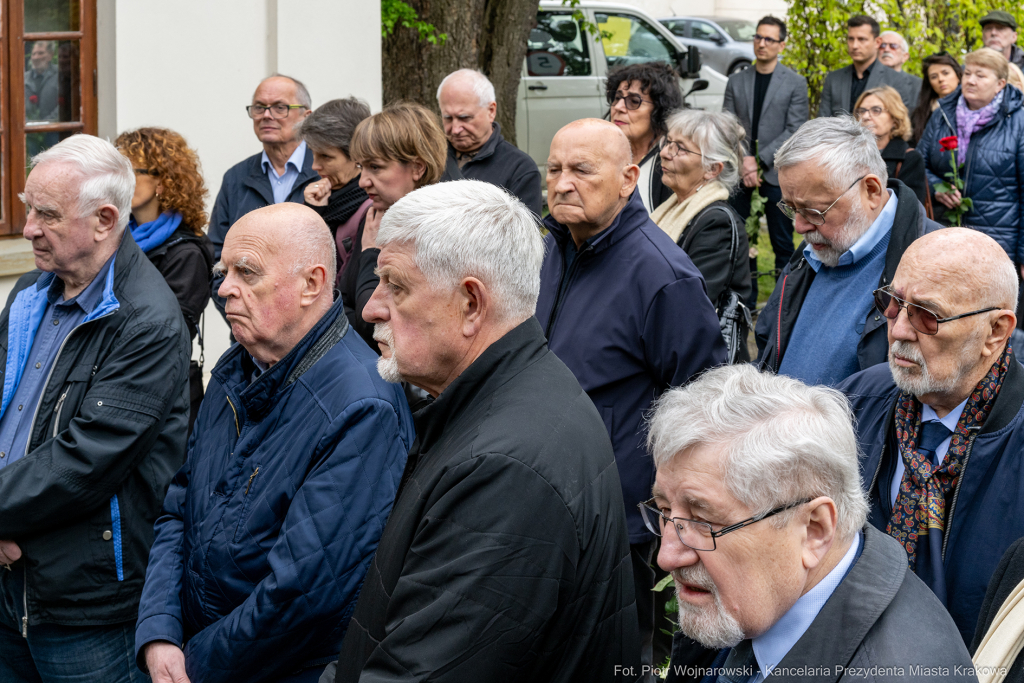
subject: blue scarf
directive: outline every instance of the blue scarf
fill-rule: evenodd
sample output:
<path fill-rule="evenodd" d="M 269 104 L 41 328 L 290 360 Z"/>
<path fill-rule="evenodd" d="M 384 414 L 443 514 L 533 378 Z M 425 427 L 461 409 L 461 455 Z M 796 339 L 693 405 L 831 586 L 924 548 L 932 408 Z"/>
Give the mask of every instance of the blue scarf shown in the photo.
<path fill-rule="evenodd" d="M 130 220 L 129 228 L 133 237 L 141 249 L 147 253 L 154 248 L 160 246 L 178 227 L 182 220 L 182 214 L 175 212 L 164 212 L 156 220 L 139 225 L 133 216 Z"/>

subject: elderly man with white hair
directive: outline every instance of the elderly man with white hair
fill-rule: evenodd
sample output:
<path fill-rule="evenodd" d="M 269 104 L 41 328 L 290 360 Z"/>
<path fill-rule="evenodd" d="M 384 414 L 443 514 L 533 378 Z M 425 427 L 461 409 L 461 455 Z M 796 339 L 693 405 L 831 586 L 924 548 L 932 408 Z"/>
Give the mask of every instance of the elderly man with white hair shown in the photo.
<path fill-rule="evenodd" d="M 903 66 L 910 59 L 908 42 L 900 33 L 888 29 L 880 34 L 879 56 L 878 61 L 896 71 L 902 78 L 913 97 L 916 98 L 920 92 L 922 82 L 921 78 L 904 71 Z"/>
<path fill-rule="evenodd" d="M 220 292 L 236 343 L 216 364 L 198 416 L 186 464 L 173 479 L 159 520 L 139 613 L 135 645 L 139 664 L 158 683 L 230 681 L 314 682 L 339 648 L 359 589 L 389 513 L 413 437 L 412 417 L 400 388 L 386 383 L 376 374 L 377 357 L 350 326 L 341 301 L 332 300 L 336 266 L 335 246 L 327 225 L 314 210 L 291 202 L 251 211 L 231 227 L 217 267 L 223 277 Z"/>
<path fill-rule="evenodd" d="M 676 635 L 668 682 L 682 681 L 694 665 L 710 670 L 704 680 L 759 683 L 765 680 L 811 680 L 821 683 L 855 680 L 890 681 L 976 681 L 967 649 L 939 601 L 907 566 L 907 556 L 900 544 L 865 522 L 868 508 L 858 472 L 858 450 L 848 403 L 839 392 L 740 365 L 713 369 L 685 388 L 669 390 L 658 402 L 650 426 L 649 441 L 657 470 L 652 499 L 640 504 L 646 525 L 662 538 L 658 563 L 673 576 L 678 599 L 680 632 Z"/>
<path fill-rule="evenodd" d="M 405 380 L 429 393 L 434 400 L 414 414 L 417 436 L 394 507 L 361 592 L 337 664 L 329 667 L 320 681 L 430 680 L 442 683 L 468 681 L 614 681 L 639 674 L 639 640 L 622 498 L 613 452 L 598 411 L 565 365 L 551 352 L 535 317 L 543 245 L 533 213 L 508 193 L 480 181 L 458 181 L 419 188 L 394 204 L 383 218 L 377 240 L 380 283 L 364 310 L 382 350 L 379 371 L 389 381 Z"/>
<path fill-rule="evenodd" d="M 1024 449 L 1024 373 L 1008 340 L 1015 327 L 1018 281 L 1013 262 L 992 238 L 972 229 L 950 228 L 921 238 L 908 248 L 890 285 L 875 291 L 876 310 L 887 320 L 889 362 L 852 376 L 840 387 L 853 402 L 862 453 L 861 467 L 871 506 L 870 522 L 899 540 L 909 555 L 909 565 L 949 609 L 966 643 L 972 640 L 987 586 L 1005 550 L 1024 533 L 1024 471 L 1019 460 Z"/>
<path fill-rule="evenodd" d="M 917 238 L 942 226 L 928 219 L 914 191 L 895 178 L 890 180 L 873 133 L 849 117 L 819 118 L 804 124 L 776 153 L 775 162 L 783 197 L 778 207 L 794 220 L 794 229 L 805 238 L 777 281 L 776 287 L 754 325 L 760 365 L 764 368 L 814 384 L 834 385 L 856 372 L 886 360 L 888 347 L 883 316 L 874 310 L 872 291 L 890 283 L 903 252 Z"/>
<path fill-rule="evenodd" d="M 0 409 L 0 540 L 0 646 L 0 681 L 140 681 L 144 678 L 135 666 L 131 645 L 155 518 L 169 480 L 184 459 L 189 410 L 188 369 L 191 350 L 187 328 L 174 294 L 126 229 L 136 180 L 131 164 L 110 143 L 89 135 L 74 135 L 35 157 L 22 197 L 26 207 L 25 239 L 30 239 L 37 269 L 19 278 L 0 318 L 0 369 L 4 370 Z"/>
<path fill-rule="evenodd" d="M 490 183 L 503 188 L 517 197 L 539 217 L 542 209 L 541 178 L 539 170 L 529 155 L 504 139 L 500 125 L 495 120 L 497 108 L 494 86 L 479 70 L 461 69 L 446 76 L 438 87 L 437 98 L 448 143 L 448 155 L 444 180 L 473 179 Z"/>

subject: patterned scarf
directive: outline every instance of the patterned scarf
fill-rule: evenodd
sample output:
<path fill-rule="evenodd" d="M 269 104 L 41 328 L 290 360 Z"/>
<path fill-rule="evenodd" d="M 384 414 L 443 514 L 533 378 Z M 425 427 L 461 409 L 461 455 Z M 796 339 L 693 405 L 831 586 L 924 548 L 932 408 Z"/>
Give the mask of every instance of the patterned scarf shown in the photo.
<path fill-rule="evenodd" d="M 967 151 L 971 136 L 994 118 L 1002 102 L 1005 91 L 1004 87 L 993 99 L 990 103 L 977 110 L 970 110 L 963 95 L 959 97 L 956 109 L 957 133 L 958 138 L 957 159 L 959 164 L 963 164 L 966 159 Z"/>
<path fill-rule="evenodd" d="M 896 402 L 895 422 L 896 434 L 905 468 L 904 475 L 886 532 L 898 540 L 907 552 L 910 570 L 916 570 L 918 544 L 934 529 L 941 535 L 945 525 L 946 500 L 961 473 L 962 465 L 970 440 L 970 434 L 982 426 L 991 412 L 1012 359 L 1009 342 L 1002 355 L 972 392 L 958 422 L 945 457 L 941 464 L 936 465 L 928 453 L 917 451 L 917 445 L 921 430 L 921 403 L 911 394 L 900 392 Z"/>

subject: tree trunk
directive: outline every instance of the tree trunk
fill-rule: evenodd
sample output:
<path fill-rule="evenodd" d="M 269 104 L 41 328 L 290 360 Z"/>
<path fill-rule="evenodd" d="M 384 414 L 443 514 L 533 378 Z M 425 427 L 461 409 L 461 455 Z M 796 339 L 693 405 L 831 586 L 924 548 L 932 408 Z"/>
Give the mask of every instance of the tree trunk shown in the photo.
<path fill-rule="evenodd" d="M 497 120 L 506 139 L 515 144 L 516 97 L 530 29 L 536 18 L 537 0 L 407 0 L 423 21 L 434 25 L 439 32 L 448 34 L 444 45 L 433 45 L 421 39 L 415 30 L 399 27 L 383 41 L 383 97 L 385 104 L 398 100 L 412 100 L 439 112 L 436 98 L 437 87 L 446 75 L 460 68 L 478 69 L 490 78 L 495 88 L 497 107 Z"/>

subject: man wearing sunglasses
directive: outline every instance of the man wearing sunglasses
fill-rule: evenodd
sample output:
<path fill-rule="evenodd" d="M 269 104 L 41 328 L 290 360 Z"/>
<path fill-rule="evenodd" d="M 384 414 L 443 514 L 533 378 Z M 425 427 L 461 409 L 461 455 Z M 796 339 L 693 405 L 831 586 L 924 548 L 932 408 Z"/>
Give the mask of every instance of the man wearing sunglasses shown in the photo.
<path fill-rule="evenodd" d="M 907 566 L 905 553 L 896 541 L 866 523 L 868 505 L 860 485 L 857 444 L 848 405 L 841 393 L 739 365 L 713 369 L 685 388 L 671 390 L 659 401 L 650 426 L 649 440 L 656 468 L 653 498 L 639 505 L 646 524 L 661 540 L 658 563 L 673 576 L 678 600 L 680 632 L 675 636 L 668 683 L 685 680 L 681 673 L 698 667 L 711 675 L 703 680 L 754 683 L 776 680 L 832 682 L 841 680 L 921 681 L 914 667 L 938 667 L 943 681 L 975 681 L 968 652 L 948 614 Z M 862 673 L 871 670 L 888 670 L 880 676 Z"/>
<path fill-rule="evenodd" d="M 858 371 L 885 361 L 888 349 L 883 316 L 873 310 L 872 291 L 890 282 L 905 248 L 923 234 L 941 227 L 928 219 L 914 192 L 898 180 L 889 180 L 873 134 L 849 117 L 818 118 L 805 124 L 775 154 L 783 198 L 778 207 L 794 220 L 794 227 L 805 239 L 782 273 L 754 328 L 761 367 L 814 384 L 834 385 Z"/>
<path fill-rule="evenodd" d="M 1024 372 L 1008 342 L 1014 327 L 1018 285 L 1015 267 L 1002 248 L 991 237 L 971 229 L 949 228 L 922 237 L 907 249 L 890 284 L 875 291 L 876 310 L 886 321 L 890 361 L 854 375 L 839 387 L 852 401 L 862 453 L 861 471 L 871 507 L 869 521 L 901 542 L 908 554 L 909 565 L 948 608 L 966 643 L 971 643 L 987 585 L 1003 553 L 1024 531 L 1024 469 L 1020 468 L 1024 444 Z"/>
<path fill-rule="evenodd" d="M 215 250 L 215 259 L 219 260 L 227 232 L 238 219 L 256 209 L 286 201 L 303 203 L 305 186 L 320 177 L 312 169 L 313 155 L 299 135 L 300 124 L 311 112 L 311 99 L 305 85 L 291 77 L 275 74 L 262 81 L 254 93 L 251 105 L 244 108 L 252 122 L 254 133 L 263 146 L 263 151 L 238 163 L 225 173 L 211 213 L 208 233 Z M 225 300 L 217 294 L 223 278 L 218 276 L 212 279 L 212 299 L 223 316 Z"/>

